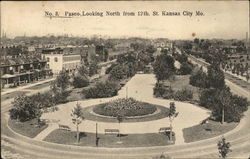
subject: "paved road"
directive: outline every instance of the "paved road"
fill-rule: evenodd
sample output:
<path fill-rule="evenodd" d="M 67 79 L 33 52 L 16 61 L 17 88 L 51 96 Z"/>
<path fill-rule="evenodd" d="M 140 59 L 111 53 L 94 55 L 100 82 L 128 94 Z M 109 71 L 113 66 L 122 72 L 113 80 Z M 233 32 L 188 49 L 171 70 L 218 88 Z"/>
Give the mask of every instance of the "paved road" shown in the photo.
<path fill-rule="evenodd" d="M 120 148 L 114 149 L 102 148 L 84 147 L 80 147 L 61 145 L 39 141 L 33 140 L 29 138 L 19 135 L 10 130 L 7 126 L 7 117 L 4 115 L 9 108 L 9 104 L 7 102 L 2 104 L 1 111 L 1 125 L 2 135 L 1 133 L 2 154 L 9 158 L 16 158 L 49 159 L 64 159 L 101 158 L 113 159 L 122 158 L 130 158 L 137 159 L 142 158 L 144 159 L 151 158 L 154 156 L 158 156 L 162 153 L 167 154 L 176 158 L 217 158 L 217 148 L 216 144 L 220 137 L 213 138 L 183 145 L 178 145 L 158 147 L 146 148 Z M 248 158 L 250 155 L 250 108 L 245 114 L 238 127 L 228 133 L 224 134 L 227 140 L 231 142 L 233 151 L 229 157 L 242 158 Z M 236 85 L 236 84 L 232 82 L 228 84 L 234 93 L 241 93 L 243 89 L 248 92 L 246 89 Z M 245 96 L 249 98 L 248 94 L 241 94 Z"/>

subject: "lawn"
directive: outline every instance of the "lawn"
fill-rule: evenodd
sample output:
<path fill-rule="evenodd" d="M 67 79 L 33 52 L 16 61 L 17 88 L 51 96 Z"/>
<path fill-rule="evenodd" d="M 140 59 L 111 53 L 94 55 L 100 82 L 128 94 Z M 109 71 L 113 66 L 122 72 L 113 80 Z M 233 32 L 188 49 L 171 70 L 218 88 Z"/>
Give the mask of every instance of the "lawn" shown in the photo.
<path fill-rule="evenodd" d="M 201 125 L 201 124 L 191 127 L 183 129 L 183 134 L 184 138 L 187 143 L 201 140 L 213 137 L 224 134 L 225 133 L 235 128 L 235 127 L 239 124 L 234 122 L 228 123 L 224 123 L 223 125 L 219 122 L 214 121 L 210 120 L 208 121 L 210 122 Z"/>
<path fill-rule="evenodd" d="M 98 134 L 99 140 L 99 147 L 140 147 L 155 146 L 159 146 L 170 145 L 169 141 L 168 136 L 158 133 L 150 133 L 148 134 L 136 134 L 122 135 L 121 138 L 122 143 L 117 143 L 119 140 L 119 136 L 118 138 L 116 134 L 110 135 Z M 50 133 L 44 140 L 45 141 L 57 143 L 62 144 L 76 145 L 76 132 L 64 130 L 57 129 Z M 80 141 L 79 146 L 90 146 L 94 147 L 96 143 L 96 134 L 94 133 L 82 133 L 80 134 L 81 138 Z"/>
<path fill-rule="evenodd" d="M 199 97 L 200 91 L 198 87 L 195 87 L 189 84 L 189 79 L 190 75 L 176 75 L 174 80 L 173 80 L 170 82 L 167 80 L 164 81 L 164 85 L 168 86 L 171 85 L 171 88 L 175 91 L 182 90 L 180 89 L 186 88 L 192 91 L 193 93 L 193 100 L 195 101 L 199 101 Z"/>
<path fill-rule="evenodd" d="M 28 121 L 22 122 L 18 122 L 15 120 L 13 120 L 9 119 L 8 124 L 12 130 L 13 129 L 16 132 L 25 136 L 33 138 L 36 136 L 42 131 L 46 128 L 49 126 L 46 124 L 43 125 L 39 127 L 37 125 L 37 119 L 33 119 Z"/>

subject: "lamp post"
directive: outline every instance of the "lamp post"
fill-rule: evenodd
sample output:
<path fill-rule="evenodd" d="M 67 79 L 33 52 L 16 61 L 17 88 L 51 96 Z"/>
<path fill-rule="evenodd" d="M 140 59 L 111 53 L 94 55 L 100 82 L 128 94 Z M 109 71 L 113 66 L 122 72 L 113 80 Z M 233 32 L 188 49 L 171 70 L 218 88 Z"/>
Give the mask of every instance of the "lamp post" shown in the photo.
<path fill-rule="evenodd" d="M 99 143 L 98 130 L 98 124 L 96 122 L 96 146 L 97 148 Z"/>

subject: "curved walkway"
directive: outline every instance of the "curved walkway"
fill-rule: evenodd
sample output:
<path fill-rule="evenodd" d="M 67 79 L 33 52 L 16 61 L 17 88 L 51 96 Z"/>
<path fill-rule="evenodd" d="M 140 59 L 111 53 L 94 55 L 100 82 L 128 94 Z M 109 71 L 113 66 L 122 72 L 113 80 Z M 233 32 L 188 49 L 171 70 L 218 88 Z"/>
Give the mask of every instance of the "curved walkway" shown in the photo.
<path fill-rule="evenodd" d="M 4 104 L 1 108 L 2 112 L 1 113 L 1 143 L 3 150 L 1 153 L 3 157 L 7 155 L 3 153 L 11 150 L 10 158 L 17 158 L 16 155 L 21 156 L 21 158 L 30 159 L 28 158 L 39 159 L 70 159 L 68 158 L 77 159 L 87 158 L 89 159 L 93 158 L 94 159 L 100 158 L 101 159 L 105 158 L 114 159 L 120 158 L 121 159 L 152 159 L 152 157 L 159 156 L 163 153 L 175 158 L 218 158 L 218 154 L 217 143 L 221 138 L 221 136 L 182 145 L 164 146 L 159 147 L 137 148 L 118 148 L 114 149 L 106 148 L 82 147 L 77 146 L 61 145 L 39 141 L 23 136 L 12 131 L 7 125 L 7 119 L 4 113 L 6 113 L 9 106 L 9 104 Z M 247 159 L 250 155 L 250 106 L 245 115 L 237 127 L 233 130 L 223 135 L 231 143 L 233 152 L 229 153 L 229 157 Z M 235 90 L 230 84 L 230 88 L 237 94 L 239 93 L 239 89 Z M 249 99 L 250 97 L 245 94 L 242 94 Z M 194 118 L 194 113 L 190 118 L 190 119 Z"/>
<path fill-rule="evenodd" d="M 82 107 L 87 107 L 89 106 L 107 102 L 114 99 L 126 97 L 126 92 L 128 92 L 127 96 L 132 97 L 138 100 L 149 103 L 166 107 L 169 107 L 170 100 L 160 99 L 153 97 L 153 88 L 156 82 L 156 80 L 153 74 L 137 74 L 119 91 L 117 96 L 110 98 L 93 99 L 84 101 L 78 101 Z M 195 125 L 199 123 L 204 119 L 208 117 L 210 112 L 209 111 L 199 107 L 192 104 L 180 102 L 175 101 L 176 109 L 179 114 L 177 118 L 173 122 L 173 130 L 176 135 L 176 140 L 175 144 L 183 144 L 184 142 L 183 133 L 182 129 Z M 156 133 L 158 133 L 160 127 L 165 127 L 169 126 L 169 118 L 163 118 L 158 120 L 141 122 L 125 123 L 121 123 L 121 127 L 120 132 L 127 134 Z M 59 106 L 59 111 L 43 114 L 42 119 L 51 120 L 59 120 L 59 123 L 65 125 L 69 126 L 73 130 L 75 130 L 75 127 L 72 122 L 70 114 L 73 107 L 75 107 L 77 102 L 68 102 L 70 103 L 63 104 Z M 79 130 L 87 132 L 95 133 L 96 129 L 95 125 L 98 123 L 98 132 L 103 134 L 105 129 L 117 129 L 119 125 L 113 123 L 96 121 L 84 120 L 79 126 Z"/>

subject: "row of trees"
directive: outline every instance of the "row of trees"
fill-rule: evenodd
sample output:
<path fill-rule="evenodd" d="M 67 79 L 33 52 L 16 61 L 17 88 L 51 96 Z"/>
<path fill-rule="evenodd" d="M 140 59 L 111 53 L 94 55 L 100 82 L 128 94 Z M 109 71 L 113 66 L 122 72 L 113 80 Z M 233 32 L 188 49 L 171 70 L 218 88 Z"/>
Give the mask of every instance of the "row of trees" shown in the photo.
<path fill-rule="evenodd" d="M 208 88 L 212 87 L 213 88 L 217 88 L 219 89 L 225 87 L 225 84 L 224 79 L 225 79 L 223 71 L 220 69 L 219 65 L 210 65 L 207 69 L 207 73 L 203 72 L 203 68 L 201 67 L 200 69 L 196 70 L 195 69 L 190 77 L 190 84 L 194 86 L 204 88 Z"/>
<path fill-rule="evenodd" d="M 247 110 L 248 102 L 246 98 L 241 97 L 237 95 L 233 95 L 230 91 L 230 88 L 225 85 L 225 83 L 224 79 L 225 79 L 223 71 L 220 69 L 219 65 L 210 65 L 208 68 L 207 73 L 202 72 L 202 68 L 193 73 L 190 77 L 190 84 L 197 87 L 200 87 L 202 90 L 200 97 L 200 105 L 212 110 L 212 117 L 216 120 L 220 120 L 222 124 L 224 121 L 229 122 L 239 122 L 242 116 L 243 116 L 243 112 Z"/>
<path fill-rule="evenodd" d="M 194 67 L 192 63 L 188 61 L 188 56 L 184 54 L 180 55 L 181 54 L 175 54 L 175 59 L 180 62 L 181 65 L 179 71 L 178 69 L 178 73 L 182 75 L 186 75 L 191 73 Z"/>

